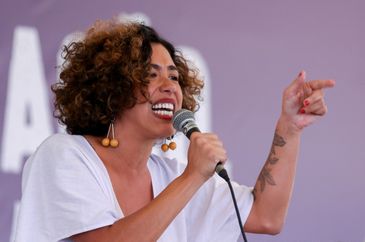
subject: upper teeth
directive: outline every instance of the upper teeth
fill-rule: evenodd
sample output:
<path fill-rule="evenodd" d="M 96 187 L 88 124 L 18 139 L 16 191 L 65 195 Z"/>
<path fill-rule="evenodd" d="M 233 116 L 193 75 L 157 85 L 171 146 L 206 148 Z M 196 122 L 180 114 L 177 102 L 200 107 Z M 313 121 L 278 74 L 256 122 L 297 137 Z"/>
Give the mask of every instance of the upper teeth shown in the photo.
<path fill-rule="evenodd" d="M 174 105 L 171 103 L 159 103 L 152 106 L 153 109 L 163 109 L 173 111 L 174 109 Z"/>

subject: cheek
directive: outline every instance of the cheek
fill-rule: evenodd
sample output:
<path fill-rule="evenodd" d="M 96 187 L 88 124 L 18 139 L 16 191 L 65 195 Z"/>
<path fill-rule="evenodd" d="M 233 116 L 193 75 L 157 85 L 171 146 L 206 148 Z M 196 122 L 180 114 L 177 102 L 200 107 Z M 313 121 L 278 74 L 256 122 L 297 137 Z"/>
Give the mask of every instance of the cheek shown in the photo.
<path fill-rule="evenodd" d="M 149 100 L 149 96 L 151 95 L 151 90 L 149 86 L 148 87 L 142 90 L 143 89 L 136 89 L 134 93 L 134 95 L 136 98 L 137 103 L 143 103 Z"/>
<path fill-rule="evenodd" d="M 154 85 L 150 83 L 147 89 L 146 88 L 146 93 L 150 99 L 155 93 L 159 92 L 158 91 L 158 86 L 156 85 Z"/>
<path fill-rule="evenodd" d="M 180 86 L 177 88 L 176 94 L 177 98 L 177 99 L 179 103 L 179 108 L 183 107 L 182 106 L 183 98 L 182 90 Z"/>
<path fill-rule="evenodd" d="M 151 78 L 150 77 L 149 82 L 147 88 L 147 92 L 148 90 L 149 94 L 151 94 L 155 92 L 160 88 L 163 83 L 161 77 L 157 76 L 159 77 Z"/>

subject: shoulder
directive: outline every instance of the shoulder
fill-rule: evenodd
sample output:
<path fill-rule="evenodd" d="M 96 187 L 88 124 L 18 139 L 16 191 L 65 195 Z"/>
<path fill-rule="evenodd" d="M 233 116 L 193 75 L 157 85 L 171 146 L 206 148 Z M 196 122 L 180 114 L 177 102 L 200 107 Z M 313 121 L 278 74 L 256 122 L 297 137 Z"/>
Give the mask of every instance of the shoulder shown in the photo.
<path fill-rule="evenodd" d="M 60 151 L 58 150 L 77 148 L 82 144 L 82 141 L 83 137 L 78 135 L 73 135 L 57 133 L 50 136 L 41 143 L 37 149 L 36 152 L 45 150 L 54 151 Z"/>
<path fill-rule="evenodd" d="M 33 235 L 46 234 L 50 237 L 42 241 L 58 241 L 62 238 L 67 238 L 74 234 L 112 224 L 122 216 L 114 196 L 113 189 L 106 170 L 102 163 L 97 157 L 92 148 L 83 136 L 60 134 L 56 134 L 49 137 L 40 145 L 36 151 L 27 161 L 23 170 L 22 189 L 22 196 L 18 226 L 23 230 L 32 223 L 32 231 L 25 232 Z M 44 219 L 36 219 L 40 217 Z"/>
<path fill-rule="evenodd" d="M 37 157 L 41 157 L 45 156 L 56 160 L 59 158 L 63 158 L 71 156 L 79 155 L 89 150 L 87 142 L 84 137 L 79 135 L 75 135 L 63 134 L 58 133 L 50 136 L 40 144 L 36 150 L 30 158 Z"/>
<path fill-rule="evenodd" d="M 26 162 L 24 170 L 28 170 L 32 167 L 38 170 L 48 171 L 53 168 L 64 168 L 72 166 L 78 166 L 85 161 L 85 153 L 89 152 L 87 148 L 87 145 L 85 140 L 82 136 L 65 134 L 53 134 L 41 143 L 33 154 L 29 158 Z M 74 162 L 76 161 L 83 161 L 81 162 Z"/>
<path fill-rule="evenodd" d="M 72 184 L 76 181 L 80 181 L 80 179 L 87 181 L 94 180 L 101 183 L 107 183 L 107 172 L 103 164 L 98 158 L 95 152 L 83 136 L 63 134 L 54 134 L 46 139 L 28 159 L 25 164 L 23 171 L 23 186 L 32 180 L 38 180 L 37 177 L 41 177 L 56 186 L 60 184 Z"/>

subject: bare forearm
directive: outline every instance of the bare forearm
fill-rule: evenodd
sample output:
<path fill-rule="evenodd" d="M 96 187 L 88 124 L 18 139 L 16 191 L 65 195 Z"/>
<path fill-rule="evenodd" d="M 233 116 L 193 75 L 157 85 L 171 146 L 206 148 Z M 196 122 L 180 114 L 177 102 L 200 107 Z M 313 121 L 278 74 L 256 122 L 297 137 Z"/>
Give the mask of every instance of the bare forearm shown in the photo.
<path fill-rule="evenodd" d="M 263 227 L 273 227 L 273 231 L 280 229 L 285 219 L 293 187 L 300 140 L 300 132 L 293 132 L 292 127 L 288 127 L 284 119 L 280 118 L 277 124 L 272 146 L 268 157 L 258 177 L 254 190 L 254 195 L 255 199 L 253 209 L 257 215 L 264 224 Z"/>
<path fill-rule="evenodd" d="M 131 242 L 156 241 L 171 222 L 185 206 L 202 184 L 204 181 L 197 177 L 192 175 L 188 175 L 184 173 L 184 174 L 177 178 L 162 192 L 152 201 L 148 205 L 136 212 L 116 222 L 112 225 L 87 234 L 85 235 L 81 234 L 73 237 L 73 241 L 77 242 L 92 241 L 99 241 L 118 242 L 122 241 Z"/>
<path fill-rule="evenodd" d="M 336 83 L 332 80 L 321 80 L 305 81 L 306 77 L 306 73 L 302 70 L 289 86 L 285 89 L 283 93 L 282 112 L 277 125 L 273 143 L 269 156 L 259 176 L 254 189 L 255 200 L 249 216 L 245 226 L 246 231 L 253 232 L 274 234 L 279 232 L 284 222 L 293 188 L 297 158 L 299 150 L 300 136 L 303 129 L 314 122 L 321 116 L 327 112 L 327 107 L 324 101 L 323 90 L 325 88 L 333 87 Z"/>

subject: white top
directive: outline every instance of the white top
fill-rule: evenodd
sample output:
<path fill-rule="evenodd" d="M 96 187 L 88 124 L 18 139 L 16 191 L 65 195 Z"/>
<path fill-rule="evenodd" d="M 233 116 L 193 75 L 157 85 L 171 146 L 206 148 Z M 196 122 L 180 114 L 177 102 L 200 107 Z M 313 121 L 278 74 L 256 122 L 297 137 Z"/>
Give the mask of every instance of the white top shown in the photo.
<path fill-rule="evenodd" d="M 110 178 L 104 165 L 94 150 L 83 136 L 60 134 L 55 134 L 48 138 L 26 162 L 23 173 L 22 188 L 22 196 L 15 236 L 15 242 L 27 242 L 31 241 L 44 242 L 68 241 L 70 236 L 83 232 L 109 225 L 124 217 L 113 190 Z M 228 185 L 219 177 L 215 175 L 202 186 L 186 206 L 171 223 L 158 240 L 160 242 L 192 242 L 237 241 L 240 231 Z M 152 154 L 147 163 L 152 179 L 154 198 L 174 179 L 181 174 L 185 166 L 174 159 L 162 158 Z M 243 223 L 245 223 L 253 203 L 252 189 L 233 183 L 234 188 Z"/>

